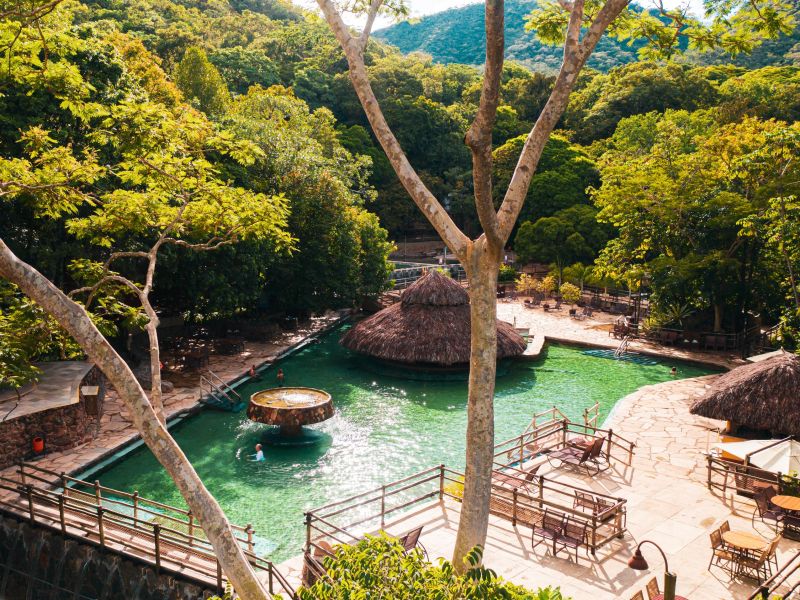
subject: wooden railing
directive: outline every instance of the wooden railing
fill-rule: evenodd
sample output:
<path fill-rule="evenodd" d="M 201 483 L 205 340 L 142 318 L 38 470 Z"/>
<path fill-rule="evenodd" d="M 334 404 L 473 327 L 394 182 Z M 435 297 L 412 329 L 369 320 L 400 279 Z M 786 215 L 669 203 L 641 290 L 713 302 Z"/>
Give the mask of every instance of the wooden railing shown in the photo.
<path fill-rule="evenodd" d="M 325 550 L 325 544 L 355 544 L 366 534 L 386 530 L 388 517 L 397 517 L 412 507 L 436 499 L 450 498 L 460 502 L 464 478 L 463 473 L 441 465 L 391 483 L 322 507 L 311 510 L 305 513 L 306 533 L 305 553 L 314 554 L 316 549 Z M 490 513 L 516 524 L 532 527 L 541 522 L 545 508 L 550 508 L 571 516 L 587 524 L 585 544 L 593 554 L 600 548 L 615 538 L 622 537 L 626 531 L 626 500 L 601 494 L 575 486 L 537 476 L 530 481 L 524 481 L 525 472 L 509 467 L 502 472 L 506 483 L 493 482 L 490 500 Z M 575 507 L 576 491 L 589 493 L 606 503 L 608 508 L 599 515 Z M 509 486 L 508 481 L 516 479 L 522 486 Z M 397 536 L 405 532 L 393 531 Z"/>
<path fill-rule="evenodd" d="M 706 484 L 710 490 L 718 490 L 724 494 L 729 490 L 747 496 L 751 496 L 760 488 L 771 486 L 781 489 L 784 483 L 783 479 L 794 480 L 795 487 L 800 487 L 800 481 L 796 478 L 769 471 L 750 465 L 746 465 L 740 462 L 732 461 L 709 454 L 706 458 Z"/>
<path fill-rule="evenodd" d="M 128 493 L 78 479 L 22 462 L 16 471 L 17 479 L 0 476 L 0 510 L 26 518 L 29 522 L 120 554 L 132 560 L 149 564 L 158 572 L 162 570 L 205 587 L 215 588 L 221 593 L 225 586 L 224 574 L 205 533 L 190 511 L 143 498 L 137 492 Z M 293 588 L 272 562 L 255 554 L 253 528 L 249 524 L 244 527 L 231 525 L 236 538 L 255 571 L 264 573 L 270 594 L 282 593 L 295 597 Z M 188 559 L 176 561 L 176 552 Z"/>
<path fill-rule="evenodd" d="M 768 600 L 778 597 L 784 600 L 791 600 L 800 597 L 800 551 L 796 551 L 785 564 L 781 566 L 775 574 L 762 584 L 749 596 L 747 600 Z"/>
<path fill-rule="evenodd" d="M 540 455 L 566 447 L 571 437 L 605 437 L 604 452 L 608 462 L 618 462 L 628 467 L 632 466 L 635 443 L 628 440 L 617 434 L 611 429 L 602 429 L 592 425 L 573 422 L 565 418 L 559 419 L 552 418 L 548 420 L 533 422 L 534 428 L 526 430 L 523 434 L 495 445 L 495 463 L 501 466 L 519 465 Z M 553 415 L 560 414 L 557 409 L 553 409 Z"/>

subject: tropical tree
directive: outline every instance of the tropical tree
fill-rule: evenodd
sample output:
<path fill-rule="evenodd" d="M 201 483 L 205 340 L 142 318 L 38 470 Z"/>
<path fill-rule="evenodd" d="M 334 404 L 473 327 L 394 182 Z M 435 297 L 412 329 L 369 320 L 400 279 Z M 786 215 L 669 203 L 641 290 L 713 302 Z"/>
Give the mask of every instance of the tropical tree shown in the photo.
<path fill-rule="evenodd" d="M 647 12 L 628 10 L 628 0 L 562 0 L 541 5 L 530 16 L 529 25 L 546 42 L 564 44 L 563 62 L 548 99 L 526 139 L 505 193 L 495 209 L 492 176 L 492 134 L 500 101 L 504 56 L 504 0 L 488 0 L 485 4 L 486 51 L 484 71 L 477 111 L 464 139 L 472 158 L 475 207 L 483 233 L 475 239 L 470 239 L 457 227 L 439 200 L 431 193 L 411 164 L 391 128 L 372 87 L 365 57 L 372 26 L 379 12 L 394 14 L 405 7 L 402 0 L 385 4 L 382 0 L 341 1 L 317 0 L 324 16 L 343 50 L 348 64 L 350 79 L 374 133 L 408 194 L 466 270 L 470 288 L 471 324 L 471 365 L 469 378 L 466 464 L 464 493 L 453 563 L 460 570 L 463 558 L 472 547 L 484 545 L 488 524 L 494 437 L 493 402 L 496 367 L 496 286 L 503 250 L 513 230 L 547 140 L 565 110 L 578 75 L 607 28 L 614 24 L 613 33 L 619 37 L 648 39 L 650 56 L 669 56 L 674 53 L 681 30 L 697 48 L 720 47 L 739 53 L 757 45 L 759 36 L 774 36 L 792 28 L 792 5 L 774 0 L 763 2 L 771 9 L 764 14 L 760 1 L 706 2 L 708 22 L 693 19 L 683 10 L 662 11 L 661 19 Z M 353 33 L 342 18 L 341 9 L 365 15 L 365 25 L 360 33 Z"/>

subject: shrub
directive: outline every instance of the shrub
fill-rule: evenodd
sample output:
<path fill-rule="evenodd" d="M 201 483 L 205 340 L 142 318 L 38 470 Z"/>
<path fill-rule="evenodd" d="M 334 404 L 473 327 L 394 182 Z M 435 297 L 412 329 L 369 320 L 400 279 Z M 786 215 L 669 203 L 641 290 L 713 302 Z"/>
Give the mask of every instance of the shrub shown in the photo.
<path fill-rule="evenodd" d="M 580 300 L 581 296 L 581 290 L 576 286 L 570 283 L 563 283 L 560 288 L 560 293 L 562 297 L 563 301 L 569 304 L 575 304 Z"/>
<path fill-rule="evenodd" d="M 515 281 L 517 275 L 517 271 L 513 267 L 508 265 L 502 264 L 499 271 L 498 280 L 500 282 L 506 283 Z"/>
<path fill-rule="evenodd" d="M 310 588 L 302 588 L 297 592 L 301 600 L 340 600 L 358 598 L 389 598 L 396 600 L 569 600 L 562 596 L 558 588 L 541 589 L 534 592 L 503 580 L 490 569 L 480 566 L 482 552 L 480 548 L 473 549 L 464 560 L 468 568 L 463 575 L 457 574 L 449 562 L 443 560 L 438 566 L 425 561 L 420 550 L 405 553 L 401 545 L 394 539 L 382 534 L 376 537 L 368 536 L 355 545 L 337 547 L 334 557 L 325 558 L 325 565 L 330 579 L 320 579 Z"/>

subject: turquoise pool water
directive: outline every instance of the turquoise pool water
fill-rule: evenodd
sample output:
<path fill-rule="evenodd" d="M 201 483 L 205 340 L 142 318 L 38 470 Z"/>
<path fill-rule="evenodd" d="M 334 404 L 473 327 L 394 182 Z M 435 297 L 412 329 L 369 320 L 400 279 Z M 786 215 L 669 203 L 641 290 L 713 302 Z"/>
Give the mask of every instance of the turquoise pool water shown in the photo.
<path fill-rule="evenodd" d="M 266 462 L 257 463 L 247 460 L 266 425 L 251 423 L 243 412 L 235 414 L 206 410 L 175 428 L 173 434 L 233 523 L 252 523 L 256 531 L 258 551 L 278 562 L 300 552 L 304 537 L 303 510 L 364 491 L 440 463 L 459 468 L 464 464 L 466 409 L 466 381 L 439 382 L 406 380 L 365 368 L 363 360 L 338 346 L 339 329 L 281 362 L 287 384 L 323 388 L 333 395 L 337 415 L 315 428 L 324 434 L 323 442 L 312 448 L 266 448 Z M 676 364 L 679 377 L 694 377 L 710 372 L 700 367 L 664 361 L 654 365 L 642 365 L 586 355 L 578 348 L 551 344 L 545 357 L 535 362 L 514 361 L 506 365 L 506 374 L 498 378 L 496 401 L 496 437 L 499 442 L 520 434 L 535 413 L 556 405 L 569 416 L 580 420 L 583 409 L 599 401 L 602 420 L 618 400 L 641 386 L 671 379 L 670 368 Z M 138 490 L 141 495 L 172 505 L 185 506 L 171 481 L 146 447 L 125 456 L 98 477 L 105 486 L 128 491 Z M 243 397 L 274 384 L 274 370 L 267 370 L 259 382 L 249 382 L 238 388 Z"/>

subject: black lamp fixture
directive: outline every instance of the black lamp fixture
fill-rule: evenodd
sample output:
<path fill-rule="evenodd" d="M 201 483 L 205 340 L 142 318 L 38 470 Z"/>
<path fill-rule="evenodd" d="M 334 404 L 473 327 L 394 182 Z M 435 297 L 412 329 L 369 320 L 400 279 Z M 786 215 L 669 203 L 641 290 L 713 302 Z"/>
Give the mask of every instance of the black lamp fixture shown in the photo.
<path fill-rule="evenodd" d="M 676 600 L 676 582 L 677 578 L 675 574 L 669 571 L 668 562 L 666 555 L 662 549 L 656 543 L 649 540 L 643 540 L 637 547 L 633 555 L 628 562 L 628 566 L 632 569 L 640 571 L 648 570 L 649 566 L 641 551 L 642 544 L 652 544 L 661 554 L 664 561 L 665 568 L 664 581 L 664 589 L 663 596 L 664 600 Z"/>

